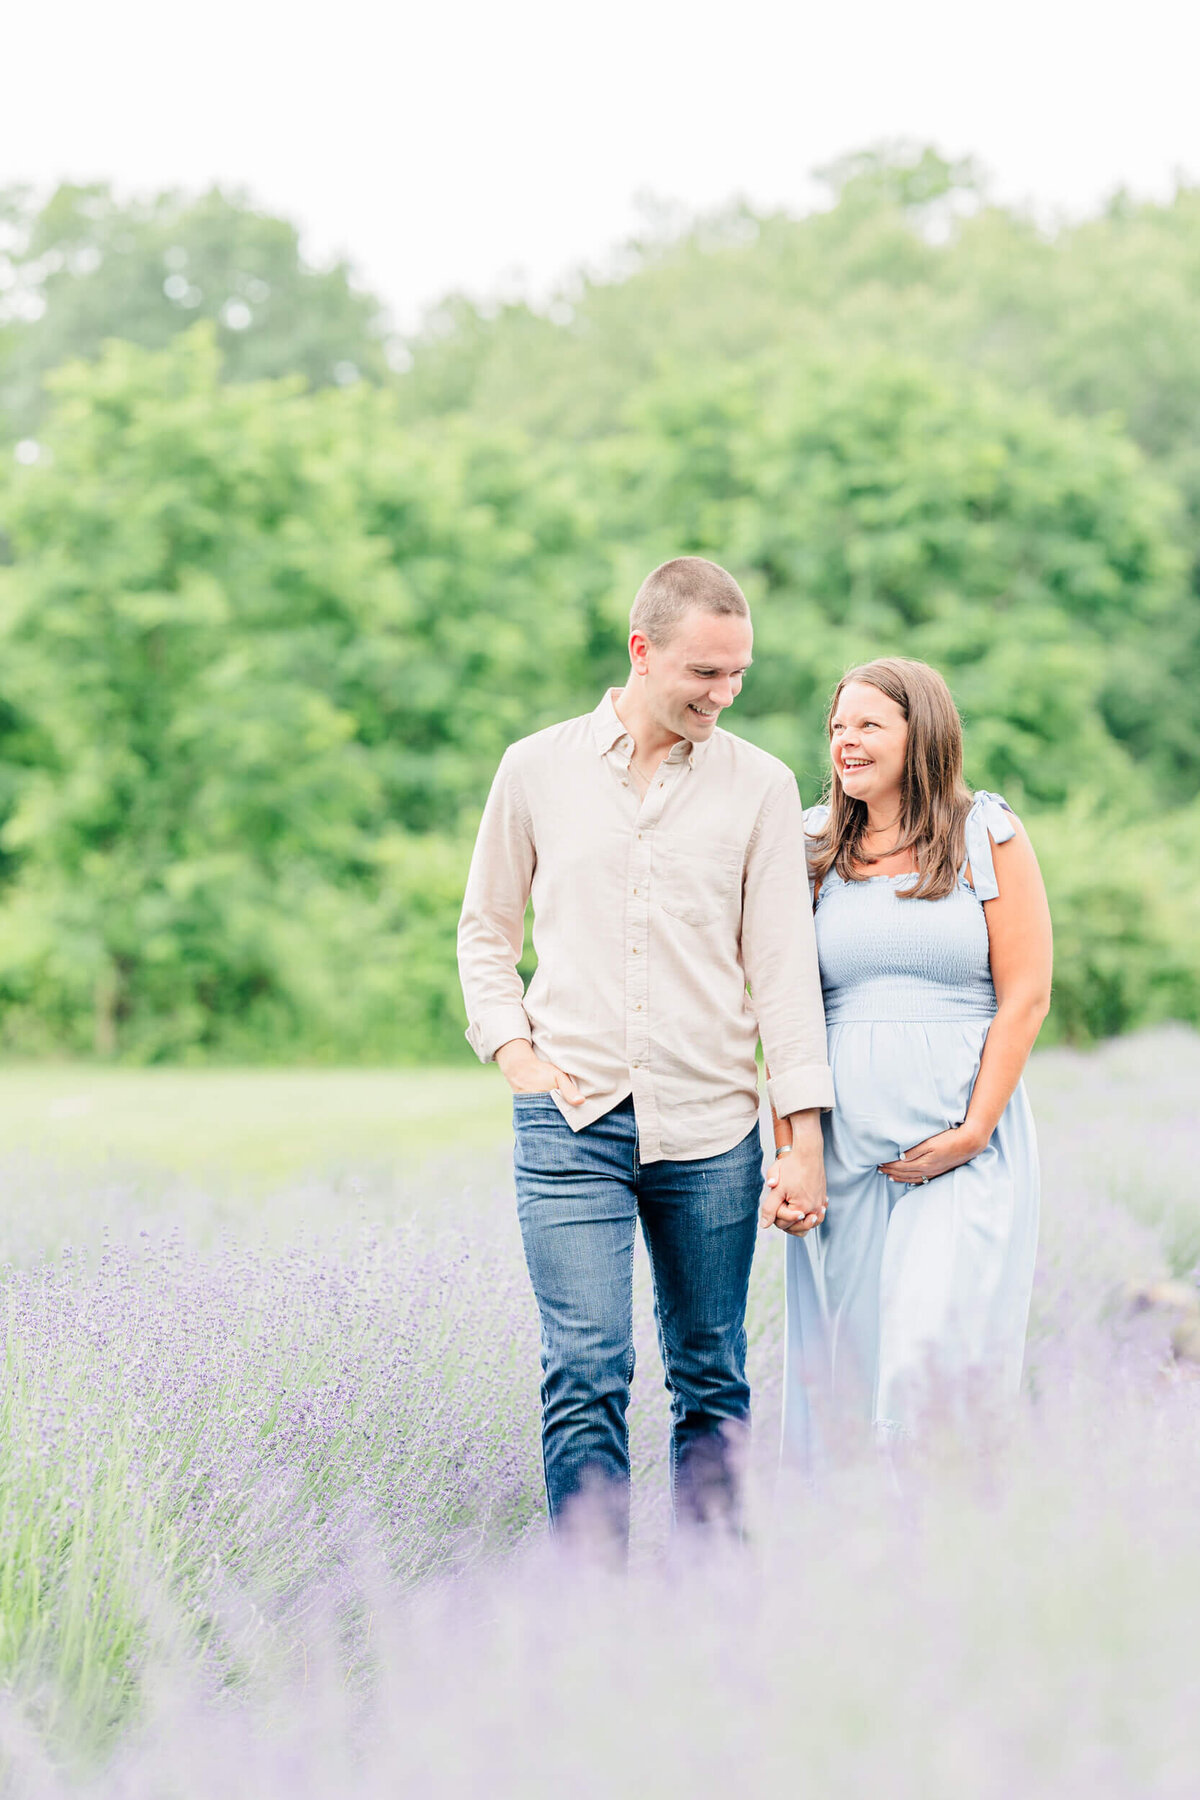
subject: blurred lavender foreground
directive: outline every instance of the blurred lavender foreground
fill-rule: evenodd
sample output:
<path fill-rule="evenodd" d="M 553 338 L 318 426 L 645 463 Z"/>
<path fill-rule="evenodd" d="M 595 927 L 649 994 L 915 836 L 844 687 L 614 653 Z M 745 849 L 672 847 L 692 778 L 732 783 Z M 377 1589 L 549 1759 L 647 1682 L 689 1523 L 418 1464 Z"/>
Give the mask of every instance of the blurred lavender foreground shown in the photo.
<path fill-rule="evenodd" d="M 0 1434 L 0 1785 L 11 1796 L 223 1797 L 672 1795 L 1144 1797 L 1195 1796 L 1200 1758 L 1200 1337 L 1191 1286 L 1200 1256 L 1200 1193 L 1193 1148 L 1200 1038 L 1171 1029 L 1081 1054 L 1047 1052 L 1031 1074 L 1046 1167 L 1043 1244 L 1023 1403 L 1016 1421 L 938 1436 L 901 1486 L 871 1462 L 833 1472 L 817 1492 L 774 1483 L 782 1243 L 760 1245 L 750 1319 L 759 1429 L 752 1458 L 752 1541 L 743 1549 L 667 1540 L 661 1462 L 664 1420 L 644 1283 L 639 1273 L 642 1362 L 632 1427 L 639 1482 L 632 1572 L 621 1578 L 543 1543 L 536 1435 L 536 1330 L 499 1151 L 464 1193 L 462 1170 L 396 1182 L 297 1184 L 243 1228 L 218 1234 L 204 1195 L 154 1195 L 15 1165 L 7 1185 L 15 1262 L 4 1271 L 7 1363 Z"/>

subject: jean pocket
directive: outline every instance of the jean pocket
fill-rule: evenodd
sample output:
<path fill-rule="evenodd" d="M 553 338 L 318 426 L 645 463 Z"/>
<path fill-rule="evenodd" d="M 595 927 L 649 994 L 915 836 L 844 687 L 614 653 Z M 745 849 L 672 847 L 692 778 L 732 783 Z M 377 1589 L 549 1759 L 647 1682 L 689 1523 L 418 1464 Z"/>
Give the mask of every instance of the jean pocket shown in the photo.
<path fill-rule="evenodd" d="M 539 1106 L 555 1106 L 553 1095 L 556 1090 L 535 1090 L 526 1092 L 513 1092 L 512 1099 L 514 1108 L 523 1110 Z"/>

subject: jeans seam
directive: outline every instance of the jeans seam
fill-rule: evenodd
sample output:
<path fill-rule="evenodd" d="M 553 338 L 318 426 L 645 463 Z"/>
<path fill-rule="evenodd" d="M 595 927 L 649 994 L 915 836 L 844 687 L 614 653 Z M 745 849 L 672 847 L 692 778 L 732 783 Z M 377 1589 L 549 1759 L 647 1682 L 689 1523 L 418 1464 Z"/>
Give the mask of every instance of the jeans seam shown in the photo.
<path fill-rule="evenodd" d="M 659 1306 L 658 1287 L 649 1239 L 641 1212 L 640 1198 L 638 1191 L 641 1170 L 640 1157 L 640 1136 L 635 1105 L 632 1150 L 632 1178 L 636 1210 L 641 1223 L 649 1262 L 656 1317 L 659 1318 Z M 675 1511 L 675 1473 L 674 1428 L 672 1423 L 671 1444 L 668 1462 L 669 1470 L 669 1482 L 672 1517 Z M 636 1248 L 636 1228 L 632 1238 L 630 1270 L 631 1294 L 634 1275 Z M 659 1327 L 660 1349 L 669 1386 L 670 1379 L 662 1331 Z"/>
<path fill-rule="evenodd" d="M 625 1483 L 628 1491 L 632 1492 L 632 1472 L 630 1456 L 630 1441 L 629 1408 L 636 1361 L 636 1349 L 634 1337 L 633 1302 L 636 1243 L 636 1226 L 630 1235 L 630 1248 L 628 1282 L 630 1329 L 626 1374 L 626 1402 L 622 1419 L 624 1447 Z"/>
<path fill-rule="evenodd" d="M 662 1319 L 660 1293 L 654 1254 L 649 1233 L 645 1231 L 643 1221 L 643 1233 L 650 1273 L 660 1351 L 668 1391 L 670 1395 L 672 1415 L 670 1425 L 668 1466 L 669 1470 L 669 1485 L 672 1519 L 676 1515 L 678 1459 L 677 1428 L 674 1413 L 677 1397 L 677 1390 L 670 1365 L 667 1336 Z"/>

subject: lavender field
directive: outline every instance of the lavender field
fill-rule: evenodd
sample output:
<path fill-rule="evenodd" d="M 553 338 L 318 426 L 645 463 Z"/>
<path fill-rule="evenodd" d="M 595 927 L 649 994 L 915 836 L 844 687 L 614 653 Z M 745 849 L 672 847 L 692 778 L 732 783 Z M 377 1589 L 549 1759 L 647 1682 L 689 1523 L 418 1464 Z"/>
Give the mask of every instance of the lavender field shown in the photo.
<path fill-rule="evenodd" d="M 356 1159 L 355 1142 L 272 1184 L 125 1159 L 15 1147 L 5 1157 L 5 1380 L 0 1407 L 0 1789 L 18 1798 L 325 1800 L 338 1796 L 910 1796 L 1193 1800 L 1200 1767 L 1200 1323 L 1192 1295 L 1200 1253 L 1200 1187 L 1194 1145 L 1200 1037 L 1172 1028 L 1083 1054 L 1045 1052 L 1030 1074 L 1045 1169 L 1043 1240 L 1023 1400 L 1017 1418 L 939 1434 L 902 1480 L 874 1461 L 848 1462 L 812 1488 L 775 1477 L 783 1241 L 760 1243 L 750 1315 L 757 1421 L 750 1473 L 751 1538 L 741 1547 L 669 1538 L 662 1464 L 665 1412 L 643 1267 L 639 1268 L 640 1363 L 632 1430 L 638 1484 L 631 1569 L 626 1576 L 544 1543 L 536 1430 L 536 1322 L 516 1236 L 503 1141 L 436 1130 L 421 1154 Z"/>

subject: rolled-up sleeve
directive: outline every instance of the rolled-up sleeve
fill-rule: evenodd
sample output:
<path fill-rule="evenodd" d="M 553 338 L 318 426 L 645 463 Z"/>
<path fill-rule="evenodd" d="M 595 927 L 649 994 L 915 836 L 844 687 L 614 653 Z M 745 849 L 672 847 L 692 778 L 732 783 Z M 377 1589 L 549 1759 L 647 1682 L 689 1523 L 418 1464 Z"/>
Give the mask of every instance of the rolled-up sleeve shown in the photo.
<path fill-rule="evenodd" d="M 524 943 L 524 920 L 536 863 L 532 827 L 512 749 L 501 761 L 483 814 L 472 858 L 458 930 L 458 965 L 468 1021 L 466 1037 L 481 1061 L 489 1062 L 504 1043 L 519 1038 L 531 1040 L 531 1028 L 523 1002 L 524 992 L 518 969 Z"/>
<path fill-rule="evenodd" d="M 776 1113 L 781 1117 L 810 1108 L 832 1108 L 834 1101 L 832 1074 L 828 1064 L 825 1025 L 806 862 L 803 814 L 795 782 L 790 776 L 767 796 L 747 852 L 743 902 L 742 957 L 770 1077 L 767 1090 Z"/>

